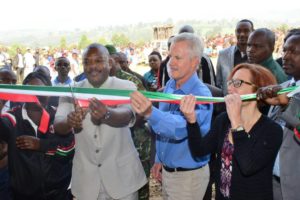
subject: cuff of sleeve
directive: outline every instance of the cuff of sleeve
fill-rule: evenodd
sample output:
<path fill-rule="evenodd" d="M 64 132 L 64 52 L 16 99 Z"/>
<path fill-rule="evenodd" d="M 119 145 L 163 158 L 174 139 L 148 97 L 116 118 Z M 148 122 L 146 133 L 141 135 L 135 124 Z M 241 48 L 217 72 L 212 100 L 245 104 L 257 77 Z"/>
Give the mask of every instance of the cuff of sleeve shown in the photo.
<path fill-rule="evenodd" d="M 191 137 L 196 136 L 194 137 L 198 137 L 198 131 L 193 131 L 198 129 L 199 131 L 199 126 L 197 122 L 197 121 L 193 123 L 191 123 L 187 122 L 188 135 Z"/>
<path fill-rule="evenodd" d="M 246 131 L 242 130 L 240 131 L 236 131 L 236 132 L 232 134 L 234 140 L 235 140 L 238 139 L 236 140 L 250 138 L 250 133 L 249 135 Z"/>

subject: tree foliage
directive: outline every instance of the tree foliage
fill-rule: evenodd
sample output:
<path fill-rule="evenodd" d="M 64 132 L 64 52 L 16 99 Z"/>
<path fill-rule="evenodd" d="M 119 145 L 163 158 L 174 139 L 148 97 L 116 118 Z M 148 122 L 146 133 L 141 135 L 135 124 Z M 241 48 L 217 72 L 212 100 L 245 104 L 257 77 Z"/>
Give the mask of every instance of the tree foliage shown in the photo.
<path fill-rule="evenodd" d="M 118 46 L 127 46 L 129 44 L 130 40 L 127 36 L 122 33 L 118 34 L 119 33 L 115 33 L 115 35 L 114 33 L 111 39 L 111 43 L 112 41 L 113 45 Z"/>
<path fill-rule="evenodd" d="M 105 39 L 107 38 L 101 37 L 98 39 L 98 43 L 102 44 L 103 45 L 109 44 L 107 43 L 109 42 Z"/>
<path fill-rule="evenodd" d="M 60 46 L 59 44 L 60 48 L 65 49 L 67 48 L 67 44 L 66 37 L 62 36 L 64 37 L 61 37 L 60 42 Z"/>
<path fill-rule="evenodd" d="M 80 40 L 78 45 L 79 49 L 83 49 L 87 47 L 91 42 L 87 36 L 87 34 L 86 36 L 85 34 L 81 36 Z"/>

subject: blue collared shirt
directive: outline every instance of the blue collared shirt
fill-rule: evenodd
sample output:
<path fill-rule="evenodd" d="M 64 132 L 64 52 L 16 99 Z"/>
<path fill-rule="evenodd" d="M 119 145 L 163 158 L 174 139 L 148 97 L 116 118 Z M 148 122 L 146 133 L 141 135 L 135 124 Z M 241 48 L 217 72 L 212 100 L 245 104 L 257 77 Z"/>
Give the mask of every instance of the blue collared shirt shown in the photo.
<path fill-rule="evenodd" d="M 52 85 L 55 86 L 69 86 L 69 85 L 73 83 L 71 82 L 73 82 L 71 78 L 69 76 L 68 79 L 63 83 L 59 82 L 58 77 L 57 77 L 52 81 Z"/>
<path fill-rule="evenodd" d="M 166 103 L 159 103 L 159 109 L 153 107 L 151 116 L 149 117 L 148 121 L 156 134 L 156 162 L 161 162 L 162 164 L 172 168 L 182 167 L 183 168 L 196 168 L 207 164 L 209 160 L 209 155 L 193 159 L 188 146 L 187 133 L 187 122 L 182 113 L 180 112 L 179 105 Z M 170 79 L 165 86 L 164 93 L 178 94 L 185 95 L 192 94 L 198 96 L 206 96 L 211 97 L 211 92 L 203 82 L 199 80 L 196 73 L 194 73 L 189 80 L 182 85 L 180 89 L 176 89 L 176 83 L 174 79 Z M 210 128 L 212 114 L 213 108 L 212 104 L 207 104 L 205 105 L 197 105 L 196 108 L 197 121 L 199 124 L 202 135 L 206 135 Z"/>

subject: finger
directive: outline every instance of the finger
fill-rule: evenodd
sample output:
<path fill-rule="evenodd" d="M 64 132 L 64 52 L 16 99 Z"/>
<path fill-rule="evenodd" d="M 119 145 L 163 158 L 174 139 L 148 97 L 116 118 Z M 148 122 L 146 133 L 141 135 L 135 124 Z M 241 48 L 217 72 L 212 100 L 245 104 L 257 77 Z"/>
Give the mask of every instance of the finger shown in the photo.
<path fill-rule="evenodd" d="M 134 91 L 131 95 L 131 99 L 135 101 L 136 103 L 141 104 L 144 102 L 147 102 L 148 99 L 142 94 L 140 92 L 136 91 Z"/>
<path fill-rule="evenodd" d="M 97 99 L 93 98 L 89 100 L 89 104 L 90 102 L 89 107 L 92 109 L 98 109 L 99 105 L 99 101 Z"/>

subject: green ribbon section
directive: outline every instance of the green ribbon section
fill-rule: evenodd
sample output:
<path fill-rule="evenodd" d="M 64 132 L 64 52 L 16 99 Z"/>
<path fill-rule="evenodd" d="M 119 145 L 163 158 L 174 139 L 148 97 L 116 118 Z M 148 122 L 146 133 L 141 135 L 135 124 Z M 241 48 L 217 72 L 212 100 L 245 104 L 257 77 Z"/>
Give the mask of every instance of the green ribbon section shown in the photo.
<path fill-rule="evenodd" d="M 1 93 L 1 89 L 6 89 L 30 91 L 38 91 L 51 92 L 66 93 L 89 94 L 115 96 L 129 97 L 130 95 L 134 90 L 122 90 L 114 89 L 86 88 L 68 87 L 46 86 L 42 86 L 20 85 L 10 85 L 0 84 L 0 91 Z M 152 99 L 163 100 L 179 100 L 185 95 L 179 95 L 163 93 L 158 92 L 140 91 L 143 94 L 148 98 Z M 224 98 L 222 97 L 212 97 L 196 96 L 197 101 L 208 102 L 224 102 Z M 256 99 L 256 93 L 252 94 L 241 95 L 241 99 L 244 101 L 245 100 L 249 100 Z M 278 94 L 281 94 L 293 91 L 298 87 L 294 86 L 292 87 L 285 88 L 279 91 Z"/>

